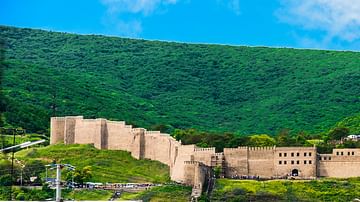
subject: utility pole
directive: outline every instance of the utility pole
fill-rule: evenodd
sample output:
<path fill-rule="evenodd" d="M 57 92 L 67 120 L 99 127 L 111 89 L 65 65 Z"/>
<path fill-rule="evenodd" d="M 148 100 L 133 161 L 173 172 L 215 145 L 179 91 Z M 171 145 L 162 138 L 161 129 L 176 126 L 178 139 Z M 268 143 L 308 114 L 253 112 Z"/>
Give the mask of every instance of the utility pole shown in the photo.
<path fill-rule="evenodd" d="M 10 198 L 12 201 L 12 189 L 13 183 L 14 185 L 14 175 L 13 177 L 14 173 L 14 148 L 13 149 L 12 147 L 12 154 L 11 169 L 11 178 L 12 182 L 11 184 L 12 186 L 11 186 Z M 16 145 L 15 144 L 15 135 L 16 129 L 14 128 L 12 129 L 11 129 L 13 136 L 13 147 Z"/>
<path fill-rule="evenodd" d="M 60 202 L 62 201 L 61 194 L 61 169 L 65 167 L 70 170 L 75 170 L 75 167 L 69 164 L 51 164 L 46 166 L 48 166 L 54 167 L 51 169 L 55 169 L 56 167 L 56 178 L 55 182 L 56 188 L 56 196 L 55 200 L 56 202 Z"/>
<path fill-rule="evenodd" d="M 23 168 L 21 168 L 21 171 L 20 182 L 21 187 L 23 184 Z"/>
<path fill-rule="evenodd" d="M 45 169 L 46 167 L 46 178 L 45 179 L 47 183 L 48 180 L 48 169 L 46 165 Z"/>
<path fill-rule="evenodd" d="M 56 186 L 56 202 L 60 202 L 61 200 L 61 167 L 63 167 L 59 164 L 57 164 L 56 167 L 57 171 L 56 172 L 56 182 L 55 180 Z"/>

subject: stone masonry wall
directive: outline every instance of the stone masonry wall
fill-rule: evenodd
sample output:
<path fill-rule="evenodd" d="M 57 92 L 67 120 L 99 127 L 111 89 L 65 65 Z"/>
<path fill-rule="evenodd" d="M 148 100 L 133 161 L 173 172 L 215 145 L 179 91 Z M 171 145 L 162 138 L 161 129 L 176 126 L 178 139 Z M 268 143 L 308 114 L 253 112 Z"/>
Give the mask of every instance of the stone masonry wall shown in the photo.
<path fill-rule="evenodd" d="M 124 124 L 126 123 L 124 122 L 106 121 L 108 136 L 108 149 L 115 150 L 119 150 L 132 151 L 132 146 L 134 143 L 134 135 L 132 126 Z"/>
<path fill-rule="evenodd" d="M 312 178 L 316 177 L 316 147 L 278 147 L 275 149 L 274 160 L 274 165 L 275 169 L 274 176 L 279 177 L 283 177 L 295 174 L 296 169 L 298 173 L 298 177 L 305 178 Z"/>
<path fill-rule="evenodd" d="M 325 154 L 317 155 L 315 147 L 250 147 L 224 148 L 224 153 L 216 153 L 214 148 L 199 148 L 194 145 L 183 145 L 168 134 L 164 134 L 158 131 L 148 131 L 142 128 L 133 128 L 124 122 L 110 121 L 103 119 L 85 119 L 81 116 L 73 116 L 69 117 L 51 117 L 51 132 L 50 143 L 55 144 L 61 142 L 68 144 L 93 144 L 96 148 L 101 149 L 122 150 L 130 152 L 133 157 L 137 159 L 149 159 L 159 161 L 169 166 L 171 179 L 178 182 L 199 186 L 198 183 L 203 183 L 207 169 L 217 166 L 222 166 L 222 174 L 226 177 L 231 178 L 235 178 L 243 176 L 258 176 L 263 178 L 282 177 L 292 175 L 302 178 L 313 178 L 317 176 L 332 177 L 351 177 L 360 176 L 360 149 L 334 149 L 333 154 Z"/>
<path fill-rule="evenodd" d="M 318 176 L 323 177 L 335 177 L 339 178 L 356 177 L 360 176 L 360 149 L 334 149 L 332 154 L 322 154 L 318 156 Z"/>
<path fill-rule="evenodd" d="M 65 141 L 64 140 L 64 136 L 65 122 L 65 118 L 63 117 L 52 117 L 50 123 L 50 129 L 51 127 L 50 134 L 50 144 L 54 144 Z"/>
<path fill-rule="evenodd" d="M 248 147 L 239 147 L 237 148 L 224 148 L 224 152 L 225 164 L 226 168 L 225 171 L 225 177 L 232 178 L 241 176 L 245 175 L 249 175 L 248 160 Z"/>

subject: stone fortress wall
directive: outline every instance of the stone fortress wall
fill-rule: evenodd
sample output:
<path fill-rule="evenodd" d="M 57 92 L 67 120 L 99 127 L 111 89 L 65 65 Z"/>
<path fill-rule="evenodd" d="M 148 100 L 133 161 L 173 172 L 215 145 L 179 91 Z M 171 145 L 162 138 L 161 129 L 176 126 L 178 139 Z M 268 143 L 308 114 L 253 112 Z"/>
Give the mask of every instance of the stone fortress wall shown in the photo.
<path fill-rule="evenodd" d="M 221 177 L 236 178 L 253 176 L 261 178 L 281 178 L 291 176 L 295 176 L 299 178 L 307 179 L 319 177 L 340 177 L 342 178 L 360 176 L 360 149 L 334 149 L 333 154 L 316 154 L 316 147 L 250 147 L 224 148 L 224 152 L 216 153 L 215 148 L 199 148 L 195 145 L 183 145 L 168 134 L 161 133 L 160 131 L 148 131 L 142 128 L 134 128 L 122 121 L 109 121 L 105 119 L 85 119 L 81 116 L 69 116 L 65 117 L 51 117 L 51 131 L 50 144 L 55 144 L 61 142 L 65 144 L 92 144 L 99 149 L 122 150 L 130 152 L 133 157 L 137 159 L 149 159 L 159 161 L 169 166 L 171 179 L 177 182 L 202 188 L 205 181 L 211 174 L 211 168 L 218 167 L 222 168 Z"/>

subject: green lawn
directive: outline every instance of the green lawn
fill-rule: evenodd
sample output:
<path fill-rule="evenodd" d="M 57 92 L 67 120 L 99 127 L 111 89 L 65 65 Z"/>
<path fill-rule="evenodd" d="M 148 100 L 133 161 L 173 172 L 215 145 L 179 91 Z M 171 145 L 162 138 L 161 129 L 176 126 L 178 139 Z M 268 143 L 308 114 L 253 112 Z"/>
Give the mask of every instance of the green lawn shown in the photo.
<path fill-rule="evenodd" d="M 24 150 L 16 153 L 16 158 L 26 161 L 36 160 L 40 160 L 45 163 L 50 163 L 54 160 L 63 163 L 69 163 L 79 169 L 81 169 L 86 166 L 91 166 L 93 176 L 92 181 L 99 182 L 147 182 L 162 183 L 169 182 L 169 167 L 156 161 L 146 160 L 137 160 L 131 157 L 130 153 L 123 151 L 99 150 L 90 145 L 79 145 L 75 144 L 71 145 L 58 144 L 56 145 L 51 145 L 46 147 Z"/>
<path fill-rule="evenodd" d="M 155 202 L 166 201 L 172 201 L 179 202 L 184 201 L 189 201 L 191 193 L 191 187 L 184 186 L 178 185 L 165 185 L 167 186 L 156 187 L 149 190 L 137 193 L 123 193 L 119 200 L 139 200 Z"/>
<path fill-rule="evenodd" d="M 327 179 L 308 181 L 295 180 L 297 181 L 280 180 L 264 181 L 265 182 L 246 180 L 239 180 L 221 179 L 216 181 L 216 187 L 212 195 L 211 201 L 351 201 L 356 198 L 360 198 L 360 179 L 351 179 L 345 180 Z"/>
<path fill-rule="evenodd" d="M 65 190 L 64 192 L 63 190 L 63 197 L 64 199 L 81 200 L 101 200 L 106 201 L 110 199 L 113 193 L 113 191 L 105 190 L 79 190 L 73 191 L 69 190 Z"/>

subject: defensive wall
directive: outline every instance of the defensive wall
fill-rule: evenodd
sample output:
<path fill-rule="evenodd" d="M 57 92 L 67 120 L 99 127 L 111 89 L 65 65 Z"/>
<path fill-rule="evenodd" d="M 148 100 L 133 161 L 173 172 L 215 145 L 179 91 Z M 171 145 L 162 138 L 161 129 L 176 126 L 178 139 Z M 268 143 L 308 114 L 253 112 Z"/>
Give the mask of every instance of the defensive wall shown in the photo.
<path fill-rule="evenodd" d="M 122 121 L 111 121 L 104 119 L 85 119 L 81 116 L 69 116 L 65 117 L 51 117 L 51 132 L 50 143 L 55 144 L 61 142 L 65 144 L 92 144 L 99 149 L 122 150 L 130 152 L 133 157 L 137 159 L 149 159 L 159 161 L 169 166 L 171 179 L 178 182 L 202 188 L 210 169 L 216 167 L 221 167 L 221 177 L 234 178 L 248 177 L 269 178 L 283 178 L 291 176 L 299 178 L 307 179 L 319 177 L 336 177 L 343 178 L 360 176 L 360 149 L 334 149 L 332 154 L 317 154 L 316 147 L 250 147 L 224 148 L 224 152 L 216 153 L 215 148 L 199 148 L 195 145 L 183 145 L 168 134 L 161 133 L 160 131 L 149 131 L 143 128 L 134 128 Z"/>

